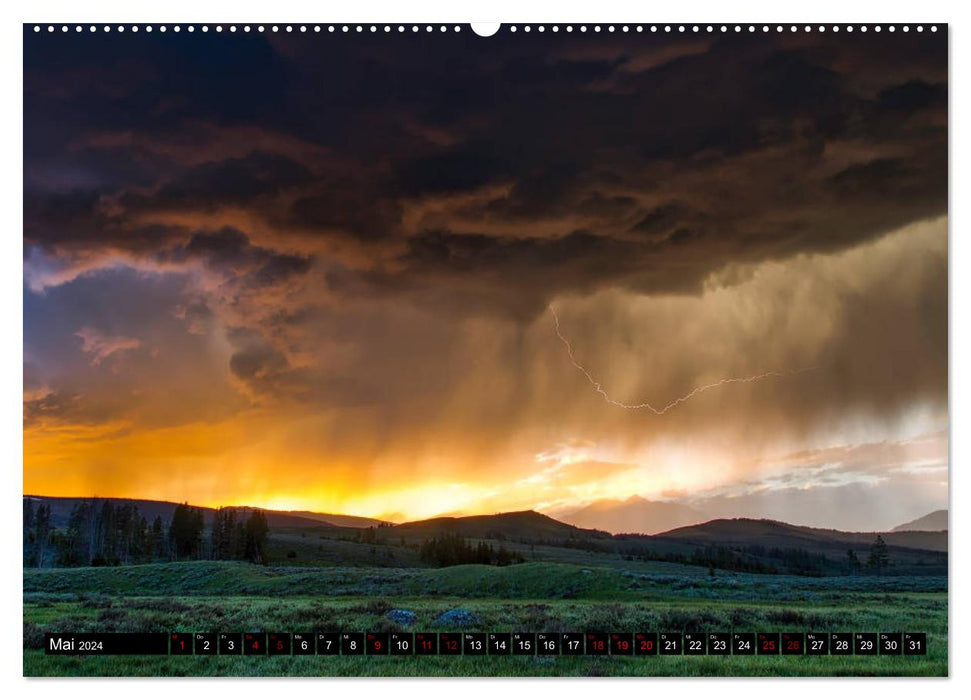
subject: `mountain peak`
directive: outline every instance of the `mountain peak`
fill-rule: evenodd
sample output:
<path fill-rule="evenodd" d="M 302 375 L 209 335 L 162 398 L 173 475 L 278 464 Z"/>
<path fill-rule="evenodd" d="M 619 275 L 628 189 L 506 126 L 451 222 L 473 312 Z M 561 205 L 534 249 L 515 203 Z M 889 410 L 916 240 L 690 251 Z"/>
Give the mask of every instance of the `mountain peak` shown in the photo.
<path fill-rule="evenodd" d="M 939 531 L 948 530 L 949 511 L 945 509 L 934 511 L 914 520 L 904 523 L 893 528 L 892 532 L 913 531 Z"/>

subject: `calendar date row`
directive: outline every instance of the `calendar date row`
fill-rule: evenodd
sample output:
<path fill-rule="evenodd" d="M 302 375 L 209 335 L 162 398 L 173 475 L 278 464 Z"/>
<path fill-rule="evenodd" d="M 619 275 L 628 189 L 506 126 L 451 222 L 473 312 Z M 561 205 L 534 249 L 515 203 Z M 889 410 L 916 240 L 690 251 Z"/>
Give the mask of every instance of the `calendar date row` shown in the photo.
<path fill-rule="evenodd" d="M 548 632 L 382 632 L 337 631 L 333 632 L 214 632 L 46 634 L 45 653 L 52 655 L 215 655 L 418 656 L 500 656 L 531 655 L 566 656 L 643 656 L 688 655 L 742 656 L 749 655 L 863 656 L 924 655 L 928 652 L 926 633 L 903 632 Z"/>

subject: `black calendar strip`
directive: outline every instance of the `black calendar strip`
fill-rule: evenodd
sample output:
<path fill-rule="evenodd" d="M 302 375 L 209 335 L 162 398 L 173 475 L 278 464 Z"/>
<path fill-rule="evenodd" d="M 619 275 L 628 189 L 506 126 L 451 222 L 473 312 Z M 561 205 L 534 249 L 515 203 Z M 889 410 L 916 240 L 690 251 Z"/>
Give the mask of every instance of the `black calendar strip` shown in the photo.
<path fill-rule="evenodd" d="M 927 654 L 926 633 L 874 632 L 732 632 L 586 632 L 492 632 L 371 632 L 341 631 L 290 633 L 265 632 L 151 633 L 50 633 L 45 635 L 45 653 L 52 655 L 125 655 L 274 656 L 591 656 L 793 656 L 906 656 Z"/>
<path fill-rule="evenodd" d="M 73 633 L 69 634 L 45 634 L 45 652 L 50 655 L 165 655 L 170 654 L 169 635 L 165 633 Z"/>

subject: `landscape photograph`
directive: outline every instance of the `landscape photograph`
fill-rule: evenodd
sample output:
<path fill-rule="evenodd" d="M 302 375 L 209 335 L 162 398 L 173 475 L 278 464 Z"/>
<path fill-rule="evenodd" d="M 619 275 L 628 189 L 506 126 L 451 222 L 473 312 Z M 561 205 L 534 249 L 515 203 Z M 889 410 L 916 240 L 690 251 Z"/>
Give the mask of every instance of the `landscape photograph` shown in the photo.
<path fill-rule="evenodd" d="M 23 676 L 948 676 L 949 529 L 948 302 L 948 41 L 946 25 L 852 33 L 828 27 L 593 25 L 503 25 L 494 36 L 480 37 L 467 25 L 61 25 L 23 27 Z M 51 653 L 50 637 L 97 633 L 167 634 L 165 654 Z M 795 652 L 716 650 L 719 637 L 800 640 Z M 643 655 L 623 645 L 650 638 L 661 646 Z M 811 634 L 831 641 L 814 654 Z M 587 653 L 567 652 L 574 634 Z M 871 634 L 881 650 L 858 645 Z M 841 654 L 835 633 L 852 640 Z"/>

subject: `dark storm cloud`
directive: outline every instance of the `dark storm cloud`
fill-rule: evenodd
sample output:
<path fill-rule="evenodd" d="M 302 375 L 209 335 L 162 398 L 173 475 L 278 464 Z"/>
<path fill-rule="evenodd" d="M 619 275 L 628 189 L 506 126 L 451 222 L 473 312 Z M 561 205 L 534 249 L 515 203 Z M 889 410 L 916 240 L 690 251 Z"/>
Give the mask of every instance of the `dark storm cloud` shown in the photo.
<path fill-rule="evenodd" d="M 945 108 L 947 99 L 947 90 L 944 84 L 930 84 L 920 79 L 916 79 L 903 84 L 890 87 L 880 92 L 878 100 L 878 105 L 880 109 L 890 113 L 915 114 L 923 110 L 933 108 Z"/>
<path fill-rule="evenodd" d="M 582 231 L 571 232 L 561 237 L 549 239 L 541 238 L 512 239 L 472 233 L 456 233 L 445 231 L 428 231 L 409 239 L 407 253 L 400 259 L 418 271 L 447 268 L 454 269 L 460 273 L 510 271 L 521 265 L 523 271 L 547 265 L 558 266 L 576 259 L 582 254 L 588 256 L 588 260 L 605 258 L 615 260 L 623 254 L 624 243 Z"/>
<path fill-rule="evenodd" d="M 414 197 L 472 191 L 511 175 L 511 166 L 495 149 L 494 144 L 479 142 L 414 159 L 406 160 L 398 165 L 394 186 L 403 196 Z"/>
<path fill-rule="evenodd" d="M 43 242 L 50 245 L 82 238 L 96 238 L 107 223 L 98 210 L 100 193 L 94 190 L 84 191 L 75 191 L 60 193 L 48 193 L 41 195 L 26 192 L 24 202 L 24 232 L 25 242 Z M 102 244 L 103 240 L 90 240 L 87 245 L 92 246 Z"/>
<path fill-rule="evenodd" d="M 192 44 L 183 37 L 103 37 L 97 47 L 58 37 L 27 42 L 27 116 L 26 150 L 58 161 L 41 139 L 51 131 L 73 150 L 57 152 L 62 170 L 86 162 L 82 185 L 68 191 L 31 190 L 26 197 L 26 240 L 53 248 L 113 246 L 145 254 L 153 241 L 168 249 L 173 219 L 232 210 L 248 217 L 235 226 L 272 226 L 280 242 L 291 236 L 363 245 L 353 266 L 360 287 L 377 278 L 389 289 L 425 288 L 434 280 L 445 296 L 480 279 L 480 297 L 499 274 L 522 300 L 516 315 L 533 313 L 573 280 L 582 286 L 684 291 L 726 264 L 843 247 L 945 210 L 946 165 L 946 36 L 838 36 L 814 34 L 804 37 L 729 37 L 702 43 L 681 37 L 498 37 L 487 43 L 468 37 L 356 37 L 353 45 L 338 37 L 213 37 Z M 168 147 L 145 150 L 147 142 L 173 144 L 203 126 L 206 134 L 245 127 L 268 136 L 247 151 L 242 137 L 232 153 L 213 147 L 209 161 L 193 162 L 195 151 Z M 256 285 L 301 263 L 279 259 L 251 278 Z M 122 179 L 135 161 L 157 176 L 154 185 Z M 45 114 L 51 106 L 75 116 L 57 128 Z M 362 266 L 360 260 L 387 261 L 400 262 L 392 269 Z M 79 89 L 101 75 L 101 93 Z M 497 308 L 509 310 L 506 292 L 496 292 Z M 282 134 L 306 147 L 280 145 Z M 263 233 L 260 246 L 276 245 Z M 128 58 L 120 65 L 112 47 Z"/>
<path fill-rule="evenodd" d="M 253 245 L 245 233 L 230 227 L 225 227 L 216 231 L 196 231 L 183 246 L 168 252 L 169 259 L 180 261 L 187 259 L 201 259 L 208 265 L 219 270 L 234 270 L 250 274 L 254 280 L 262 285 L 272 283 L 294 274 L 306 273 L 310 263 L 309 257 L 277 253 L 271 250 Z"/>
<path fill-rule="evenodd" d="M 537 317 L 555 296 L 622 289 L 643 293 L 698 294 L 709 275 L 749 263 L 845 249 L 946 210 L 947 140 L 946 35 L 910 35 L 739 37 L 554 36 L 477 38 L 465 33 L 440 37 L 211 36 L 99 37 L 98 43 L 31 35 L 26 43 L 25 132 L 25 243 L 58 269 L 51 285 L 117 257 L 148 269 L 198 264 L 215 275 L 218 292 L 204 308 L 257 338 L 234 342 L 230 373 L 253 386 L 291 391 L 302 382 L 319 390 L 334 378 L 314 374 L 293 359 L 307 349 L 306 325 L 294 319 L 321 301 L 405 300 L 446 315 L 492 314 L 521 323 Z M 187 328 L 209 327 L 208 317 L 187 311 L 200 295 L 179 306 Z M 27 258 L 28 277 L 45 275 Z M 295 281 L 316 285 L 300 295 Z"/>
<path fill-rule="evenodd" d="M 26 190 L 24 198 L 24 235 L 25 251 L 35 246 L 46 250 L 53 255 L 102 252 L 109 250 L 120 250 L 141 255 L 150 255 L 185 235 L 185 227 L 161 222 L 142 222 L 132 220 L 127 212 L 113 209 L 101 191 L 90 189 L 73 189 L 62 192 L 41 192 Z"/>
<path fill-rule="evenodd" d="M 234 206 L 257 206 L 260 199 L 278 195 L 287 189 L 310 181 L 310 174 L 306 167 L 287 158 L 272 154 L 254 152 L 243 157 L 233 158 L 218 162 L 201 164 L 186 169 L 175 179 L 164 184 L 154 192 L 122 199 L 121 205 L 135 210 L 186 211 Z"/>
<path fill-rule="evenodd" d="M 671 201 L 659 205 L 649 211 L 630 229 L 632 233 L 641 234 L 657 239 L 658 237 L 662 240 L 674 231 L 684 227 L 685 223 L 704 214 L 675 201 Z"/>
<path fill-rule="evenodd" d="M 402 211 L 401 205 L 394 199 L 383 197 L 368 182 L 345 180 L 320 180 L 311 188 L 312 194 L 298 197 L 273 223 L 306 231 L 334 235 L 346 234 L 365 241 L 386 238 L 398 232 Z"/>
<path fill-rule="evenodd" d="M 926 197 L 946 186 L 946 180 L 941 172 L 930 176 L 919 167 L 915 167 L 902 158 L 878 158 L 862 164 L 852 165 L 830 177 L 827 184 L 835 196 L 840 199 L 868 200 L 875 202 L 886 202 L 891 199 L 902 199 L 909 200 Z"/>

